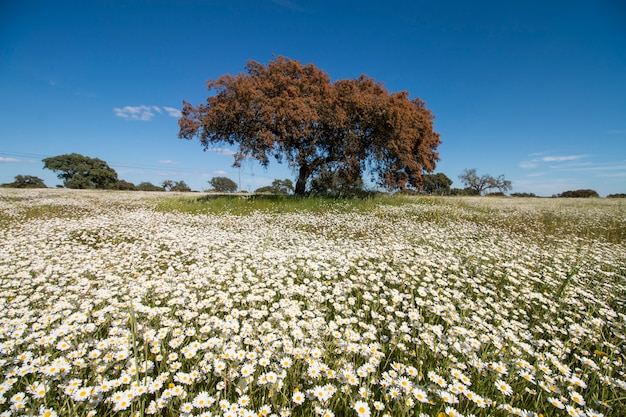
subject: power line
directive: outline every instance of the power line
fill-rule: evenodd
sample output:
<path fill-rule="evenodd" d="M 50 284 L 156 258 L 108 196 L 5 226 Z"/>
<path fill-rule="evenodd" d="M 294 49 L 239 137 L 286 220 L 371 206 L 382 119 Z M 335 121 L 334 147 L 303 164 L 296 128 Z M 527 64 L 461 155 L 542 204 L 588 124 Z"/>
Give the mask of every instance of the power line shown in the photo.
<path fill-rule="evenodd" d="M 108 165 L 113 167 L 134 169 L 149 170 L 171 172 L 191 173 L 198 172 L 203 172 L 207 170 L 193 167 L 180 168 L 169 166 L 164 166 L 149 164 L 119 162 L 107 162 Z M 17 152 L 10 152 L 0 151 L 0 156 L 19 158 L 36 159 L 41 160 L 49 157 L 49 156 L 40 154 Z"/>
<path fill-rule="evenodd" d="M 210 174 L 213 172 L 205 168 L 189 167 L 177 167 L 167 164 L 161 165 L 137 163 L 117 162 L 106 162 L 111 167 L 144 170 L 159 171 L 169 173 L 196 173 L 201 174 L 203 173 Z M 45 155 L 32 153 L 18 152 L 12 152 L 0 151 L 0 156 L 20 158 L 36 159 L 41 160 L 50 157 L 49 155 Z M 241 173 L 241 169 L 239 169 L 239 176 L 243 175 L 245 176 L 254 177 L 255 175 L 252 171 L 251 174 Z"/>

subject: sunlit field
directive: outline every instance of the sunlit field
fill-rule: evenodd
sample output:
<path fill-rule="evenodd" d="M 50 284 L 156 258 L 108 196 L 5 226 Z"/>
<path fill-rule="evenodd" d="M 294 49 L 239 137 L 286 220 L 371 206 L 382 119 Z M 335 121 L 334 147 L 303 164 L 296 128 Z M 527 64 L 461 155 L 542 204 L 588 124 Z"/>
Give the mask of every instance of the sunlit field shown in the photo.
<path fill-rule="evenodd" d="M 560 199 L 377 197 L 368 201 L 222 198 L 198 201 L 199 194 L 0 189 L 0 416 L 408 416 L 626 416 L 626 201 L 618 199 Z"/>

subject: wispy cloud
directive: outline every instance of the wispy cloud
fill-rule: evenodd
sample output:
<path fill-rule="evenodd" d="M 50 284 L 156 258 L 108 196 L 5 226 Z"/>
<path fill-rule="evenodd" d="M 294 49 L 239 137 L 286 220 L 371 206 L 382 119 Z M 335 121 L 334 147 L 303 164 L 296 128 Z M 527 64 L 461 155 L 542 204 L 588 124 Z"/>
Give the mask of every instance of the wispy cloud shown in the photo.
<path fill-rule="evenodd" d="M 522 161 L 519 163 L 519 167 L 526 169 L 530 169 L 535 168 L 539 165 L 535 162 L 531 161 Z"/>
<path fill-rule="evenodd" d="M 144 121 L 150 121 L 155 117 L 155 113 L 162 114 L 164 110 L 168 116 L 178 118 L 181 114 L 179 110 L 175 108 L 166 106 L 161 107 L 153 105 L 141 105 L 137 106 L 131 106 L 117 107 L 113 109 L 115 116 L 129 120 Z"/>
<path fill-rule="evenodd" d="M 167 112 L 169 116 L 177 118 L 180 118 L 181 116 L 181 111 L 175 108 L 171 107 L 163 106 L 163 109 Z"/>
<path fill-rule="evenodd" d="M 532 169 L 538 167 L 542 163 L 553 162 L 564 162 L 580 160 L 588 156 L 583 154 L 573 155 L 554 155 L 540 156 L 546 154 L 542 152 L 530 154 L 531 159 L 522 161 L 518 164 L 520 168 L 527 169 Z"/>
<path fill-rule="evenodd" d="M 159 160 L 159 163 L 164 164 L 168 164 L 175 165 L 179 163 L 171 160 Z"/>
<path fill-rule="evenodd" d="M 559 162 L 577 160 L 584 158 L 587 155 L 567 155 L 565 156 L 548 156 L 540 158 L 539 159 L 544 162 Z"/>
<path fill-rule="evenodd" d="M 153 106 L 139 105 L 141 106 L 127 106 L 120 108 L 114 108 L 113 110 L 116 116 L 127 119 L 132 120 L 148 121 L 154 118 L 154 111 Z"/>
<path fill-rule="evenodd" d="M 215 171 L 211 171 L 211 174 L 216 175 L 225 175 L 229 174 L 225 171 L 221 170 L 217 170 Z"/>
<path fill-rule="evenodd" d="M 579 172 L 593 172 L 616 171 L 622 171 L 626 172 L 626 164 L 585 164 L 587 165 L 575 166 L 567 166 L 560 170 L 562 171 Z"/>
<path fill-rule="evenodd" d="M 0 157 L 0 163 L 33 163 L 38 161 L 32 160 L 27 160 L 19 159 L 8 157 Z"/>
<path fill-rule="evenodd" d="M 235 154 L 236 152 L 232 150 L 225 148 L 215 147 L 217 148 L 211 148 L 207 149 L 208 151 L 213 152 L 224 155 L 229 155 L 231 156 Z"/>

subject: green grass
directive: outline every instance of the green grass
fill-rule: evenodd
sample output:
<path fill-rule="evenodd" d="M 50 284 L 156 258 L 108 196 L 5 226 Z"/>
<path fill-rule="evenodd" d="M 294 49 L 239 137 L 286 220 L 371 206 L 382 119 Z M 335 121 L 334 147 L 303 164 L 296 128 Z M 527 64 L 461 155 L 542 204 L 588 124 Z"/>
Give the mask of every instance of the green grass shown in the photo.
<path fill-rule="evenodd" d="M 180 212 L 194 214 L 226 214 L 242 216 L 250 215 L 255 212 L 261 212 L 277 214 L 284 213 L 309 212 L 314 213 L 338 212 L 343 213 L 355 211 L 372 211 L 379 205 L 386 205 L 399 206 L 420 201 L 413 197 L 409 197 L 378 195 L 364 198 L 299 197 L 295 196 L 263 195 L 208 195 L 198 197 L 188 197 L 164 198 L 157 203 L 157 210 L 164 212 Z"/>

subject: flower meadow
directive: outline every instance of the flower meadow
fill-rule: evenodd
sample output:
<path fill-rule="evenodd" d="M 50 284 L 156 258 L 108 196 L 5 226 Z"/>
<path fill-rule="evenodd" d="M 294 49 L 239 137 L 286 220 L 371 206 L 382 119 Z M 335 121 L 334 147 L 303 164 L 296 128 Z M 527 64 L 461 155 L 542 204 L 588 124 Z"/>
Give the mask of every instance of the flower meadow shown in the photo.
<path fill-rule="evenodd" d="M 242 214 L 225 211 L 163 209 L 164 198 L 193 201 L 192 194 L 0 189 L 0 416 L 439 416 L 585 416 L 626 416 L 626 203 L 607 199 L 384 198 L 361 207 L 330 201 L 326 210 L 285 212 L 271 207 Z"/>

